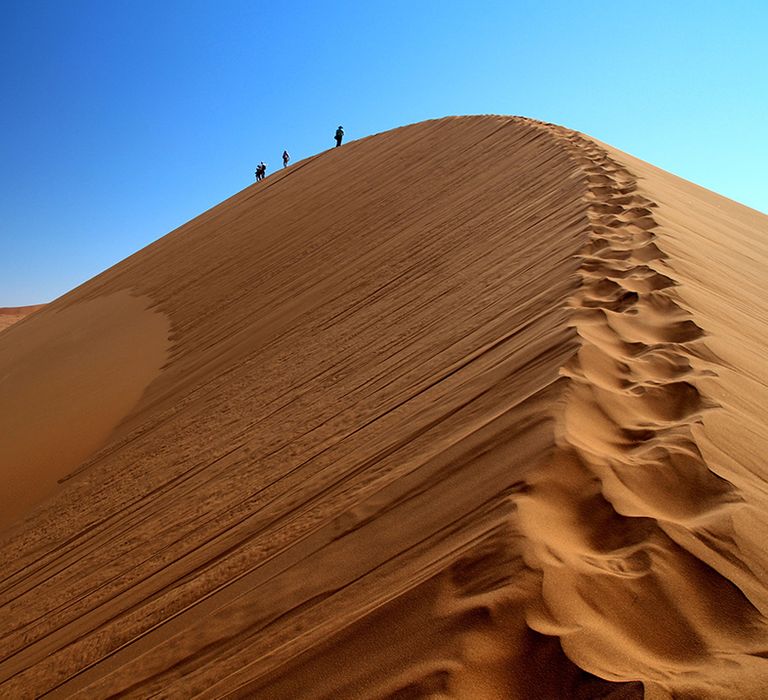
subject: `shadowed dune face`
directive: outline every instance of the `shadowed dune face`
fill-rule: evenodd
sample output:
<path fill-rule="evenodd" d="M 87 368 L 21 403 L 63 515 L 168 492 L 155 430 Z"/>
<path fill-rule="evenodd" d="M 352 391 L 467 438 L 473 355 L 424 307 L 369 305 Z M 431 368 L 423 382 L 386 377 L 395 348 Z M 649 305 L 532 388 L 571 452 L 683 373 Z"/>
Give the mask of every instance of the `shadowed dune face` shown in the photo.
<path fill-rule="evenodd" d="M 758 356 L 768 323 L 755 276 L 768 270 L 765 218 L 560 127 L 505 116 L 430 121 L 355 142 L 293 166 L 244 191 L 74 291 L 0 338 L 0 375 L 28 356 L 14 389 L 20 403 L 43 378 L 67 376 L 73 394 L 91 402 L 91 386 L 108 387 L 106 400 L 117 403 L 121 382 L 138 391 L 76 458 L 73 450 L 42 459 L 52 474 L 72 476 L 6 534 L 2 545 L 0 687 L 5 695 L 62 697 L 457 698 L 588 698 L 759 697 L 766 684 L 765 473 L 759 458 L 766 432 L 759 422 L 766 374 Z M 107 356 L 127 338 L 143 355 L 141 376 L 110 378 Z M 59 339 L 56 323 L 77 324 L 95 322 L 92 359 L 73 361 L 84 341 Z M 36 363 L 31 338 L 44 338 L 62 367 Z M 713 245 L 721 255 L 722 272 L 701 274 Z M 29 434 L 14 448 L 21 460 L 37 449 Z M 738 245 L 720 247 L 726 227 L 738 230 Z M 723 301 L 737 301 L 738 330 Z"/>
<path fill-rule="evenodd" d="M 0 528 L 8 526 L 55 489 L 57 480 L 63 478 L 106 441 L 111 432 L 133 407 L 159 370 L 167 353 L 168 321 L 160 314 L 146 310 L 147 301 L 122 292 L 89 301 L 79 302 L 45 315 L 41 321 L 16 327 L 0 337 L 0 442 L 0 476 L 3 486 L 0 502 Z"/>

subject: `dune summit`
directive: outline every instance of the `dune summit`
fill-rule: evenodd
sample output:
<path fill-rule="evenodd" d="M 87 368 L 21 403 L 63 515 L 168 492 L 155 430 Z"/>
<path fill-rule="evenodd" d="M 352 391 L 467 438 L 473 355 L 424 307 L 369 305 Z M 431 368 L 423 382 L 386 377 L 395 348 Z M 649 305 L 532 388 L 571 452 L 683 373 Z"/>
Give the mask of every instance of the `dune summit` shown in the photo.
<path fill-rule="evenodd" d="M 443 118 L 379 134 L 308 159 L 253 185 L 0 334 L 0 407 L 12 429 L 0 433 L 15 462 L 2 468 L 16 511 L 0 537 L 0 696 L 11 697 L 325 698 L 764 698 L 768 680 L 768 484 L 767 455 L 768 218 L 573 131 L 517 117 Z M 62 405 L 47 414 L 51 380 Z"/>

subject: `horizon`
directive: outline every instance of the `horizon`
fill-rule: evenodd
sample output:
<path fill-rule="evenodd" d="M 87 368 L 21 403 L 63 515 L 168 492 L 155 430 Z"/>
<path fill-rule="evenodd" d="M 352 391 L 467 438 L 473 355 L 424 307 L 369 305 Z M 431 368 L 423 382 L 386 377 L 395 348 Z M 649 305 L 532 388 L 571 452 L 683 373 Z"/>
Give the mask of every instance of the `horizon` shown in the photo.
<path fill-rule="evenodd" d="M 768 6 L 752 2 L 720 7 L 654 2 L 640 9 L 609 6 L 572 11 L 568 4 L 484 3 L 469 10 L 456 2 L 378 5 L 339 3 L 328 9 L 298 3 L 266 11 L 240 0 L 218 4 L 169 2 L 157 7 L 145 1 L 120 8 L 83 0 L 62 7 L 53 2 L 11 3 L 4 27 L 2 89 L 12 98 L 2 116 L 4 168 L 0 200 L 4 257 L 0 271 L 0 308 L 48 303 L 254 182 L 254 166 L 263 159 L 275 173 L 284 147 L 295 163 L 332 147 L 336 125 L 344 124 L 347 142 L 404 125 L 445 116 L 508 114 L 552 122 L 584 133 L 676 175 L 765 214 L 768 200 L 762 172 L 768 145 L 752 133 L 768 112 L 766 84 Z M 602 48 L 591 41 L 594 36 L 605 37 Z"/>

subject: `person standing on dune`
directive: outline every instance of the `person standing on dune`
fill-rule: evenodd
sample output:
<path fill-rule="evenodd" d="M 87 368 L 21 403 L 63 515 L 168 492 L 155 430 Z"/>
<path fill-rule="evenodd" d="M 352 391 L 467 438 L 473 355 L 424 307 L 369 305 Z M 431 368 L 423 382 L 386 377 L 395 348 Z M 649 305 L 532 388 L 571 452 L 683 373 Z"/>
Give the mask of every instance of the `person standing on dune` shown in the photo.
<path fill-rule="evenodd" d="M 283 167 L 286 168 L 290 159 L 289 153 L 285 150 L 284 150 L 282 155 Z"/>
<path fill-rule="evenodd" d="M 340 147 L 343 139 L 344 133 L 343 127 L 340 125 L 337 129 L 335 133 L 336 147 Z"/>

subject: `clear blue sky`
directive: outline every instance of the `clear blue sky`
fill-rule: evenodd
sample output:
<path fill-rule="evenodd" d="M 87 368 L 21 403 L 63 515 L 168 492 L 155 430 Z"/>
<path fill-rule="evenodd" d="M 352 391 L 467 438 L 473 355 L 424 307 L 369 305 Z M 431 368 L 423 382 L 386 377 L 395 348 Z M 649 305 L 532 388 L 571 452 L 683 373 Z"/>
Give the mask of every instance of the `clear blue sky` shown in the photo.
<path fill-rule="evenodd" d="M 285 147 L 295 161 L 331 146 L 334 127 L 344 124 L 349 140 L 428 118 L 457 114 L 500 113 L 530 116 L 575 128 L 756 209 L 768 212 L 768 1 L 606 2 L 358 0 L 354 2 L 231 0 L 0 0 L 0 306 L 37 303 L 51 300 L 251 183 L 255 164 L 263 158 L 274 170 Z"/>

